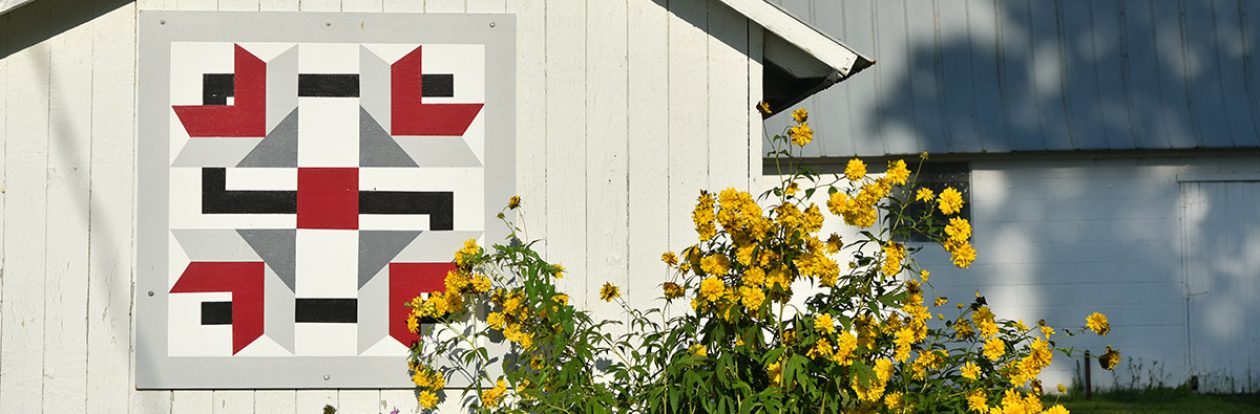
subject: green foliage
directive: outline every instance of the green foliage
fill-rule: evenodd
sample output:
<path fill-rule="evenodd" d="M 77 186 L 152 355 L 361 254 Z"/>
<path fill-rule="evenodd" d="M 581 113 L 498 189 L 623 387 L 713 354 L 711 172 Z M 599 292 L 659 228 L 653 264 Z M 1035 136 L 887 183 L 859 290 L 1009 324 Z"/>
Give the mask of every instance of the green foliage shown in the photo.
<path fill-rule="evenodd" d="M 912 259 L 923 246 L 906 246 L 896 241 L 913 232 L 925 234 L 951 254 L 955 266 L 967 268 L 975 258 L 970 223 L 956 215 L 964 203 L 956 190 L 915 191 L 913 172 L 903 160 L 892 161 L 882 176 L 869 175 L 862 160 L 852 159 L 841 174 L 826 176 L 805 170 L 785 175 L 778 186 L 756 197 L 742 191 L 701 192 L 692 215 L 699 242 L 661 256 L 673 276 L 662 285 L 662 305 L 644 310 L 627 307 L 615 286 L 605 285 L 600 297 L 622 305 L 626 320 L 595 320 L 588 312 L 574 308 L 554 283 L 565 273 L 562 266 L 544 261 L 508 216 L 519 214 L 520 199 L 514 197 L 499 216 L 511 231 L 506 242 L 483 248 L 471 240 L 455 255 L 456 270 L 446 277 L 446 292 L 412 300 L 408 324 L 415 330 L 420 319 L 436 319 L 440 325 L 412 347 L 409 367 L 424 407 L 432 409 L 445 394 L 445 377 L 458 375 L 471 385 L 462 401 L 484 412 L 794 413 L 807 412 L 977 412 L 1038 413 L 1044 411 L 1037 374 L 1051 362 L 1055 351 L 1071 354 L 1071 349 L 1057 347 L 1053 328 L 996 318 L 981 295 L 964 301 L 925 300 L 923 288 L 931 274 Z M 806 112 L 794 112 L 797 124 L 772 140 L 771 156 L 789 160 L 813 139 Z M 825 212 L 810 198 L 825 189 L 827 211 L 856 229 L 854 240 L 821 234 Z M 1090 328 L 1104 334 L 1109 328 L 1104 316 L 1091 316 Z M 905 213 L 912 203 L 925 204 L 915 217 Z"/>

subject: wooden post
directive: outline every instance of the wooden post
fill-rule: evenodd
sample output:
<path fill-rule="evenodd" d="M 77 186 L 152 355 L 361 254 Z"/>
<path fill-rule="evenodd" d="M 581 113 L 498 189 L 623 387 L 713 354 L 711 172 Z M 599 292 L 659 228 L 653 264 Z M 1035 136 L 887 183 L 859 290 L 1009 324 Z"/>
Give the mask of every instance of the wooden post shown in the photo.
<path fill-rule="evenodd" d="M 1084 358 L 1085 370 L 1084 380 L 1085 382 L 1085 398 L 1089 401 L 1092 397 L 1092 387 L 1091 362 L 1092 360 L 1090 352 L 1086 349 Z"/>

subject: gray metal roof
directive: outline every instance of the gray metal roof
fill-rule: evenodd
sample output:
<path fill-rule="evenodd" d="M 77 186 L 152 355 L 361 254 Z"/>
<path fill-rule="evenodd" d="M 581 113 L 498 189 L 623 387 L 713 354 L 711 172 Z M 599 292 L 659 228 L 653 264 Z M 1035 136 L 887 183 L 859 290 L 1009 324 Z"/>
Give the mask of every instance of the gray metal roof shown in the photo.
<path fill-rule="evenodd" d="M 812 110 L 811 123 L 818 135 L 807 156 L 833 156 L 911 154 L 926 150 L 935 153 L 998 153 L 1021 151 L 1229 148 L 1260 148 L 1260 62 L 1253 55 L 1260 42 L 1260 0 L 1104 0 L 1082 1 L 1018 0 L 771 0 L 877 60 L 880 64 L 799 104 Z M 767 121 L 768 131 L 775 132 L 790 120 L 785 112 Z"/>

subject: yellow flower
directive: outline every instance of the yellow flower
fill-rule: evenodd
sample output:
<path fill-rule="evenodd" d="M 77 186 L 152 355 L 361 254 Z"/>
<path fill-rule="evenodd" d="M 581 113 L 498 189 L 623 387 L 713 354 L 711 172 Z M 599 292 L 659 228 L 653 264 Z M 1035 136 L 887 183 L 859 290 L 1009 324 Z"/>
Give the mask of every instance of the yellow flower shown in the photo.
<path fill-rule="evenodd" d="M 563 279 L 564 275 L 565 267 L 559 264 L 552 264 L 550 270 L 551 276 L 557 279 Z"/>
<path fill-rule="evenodd" d="M 895 348 L 894 359 L 900 362 L 904 362 L 908 357 L 911 350 L 911 346 L 914 342 L 915 334 L 913 330 L 907 328 L 903 328 L 898 330 L 895 336 Z"/>
<path fill-rule="evenodd" d="M 892 361 L 888 359 L 880 359 L 876 361 L 874 369 L 875 377 L 869 381 L 867 385 L 862 386 L 857 376 L 853 376 L 851 385 L 859 399 L 863 401 L 872 402 L 878 401 L 882 397 L 889 378 L 890 379 L 895 368 Z"/>
<path fill-rule="evenodd" d="M 1086 321 L 1088 329 L 1089 329 L 1101 336 L 1107 335 L 1110 331 L 1110 326 L 1106 316 L 1097 312 L 1095 312 L 1087 316 Z"/>
<path fill-rule="evenodd" d="M 676 283 L 672 282 L 665 282 L 662 287 L 666 299 L 674 299 L 683 296 L 684 292 L 682 287 Z"/>
<path fill-rule="evenodd" d="M 951 217 L 944 230 L 950 241 L 965 242 L 971 237 L 972 231 L 971 225 L 967 219 L 958 217 Z"/>
<path fill-rule="evenodd" d="M 726 274 L 729 269 L 729 260 L 725 255 L 719 254 L 711 254 L 701 259 L 701 269 L 705 274 L 713 276 L 721 276 Z"/>
<path fill-rule="evenodd" d="M 561 305 L 568 305 L 569 301 L 569 296 L 563 293 L 560 293 L 553 295 L 552 300 L 557 303 Z"/>
<path fill-rule="evenodd" d="M 1049 409 L 1043 412 L 1046 414 L 1071 414 L 1064 406 L 1060 404 L 1056 404 Z"/>
<path fill-rule="evenodd" d="M 1005 343 L 1000 338 L 994 337 L 986 341 L 983 347 L 983 355 L 992 361 L 998 361 L 1005 353 Z"/>
<path fill-rule="evenodd" d="M 606 282 L 600 289 L 600 296 L 601 300 L 608 302 L 620 296 L 620 292 L 618 287 L 610 283 Z"/>
<path fill-rule="evenodd" d="M 716 219 L 714 211 L 715 201 L 712 195 L 706 191 L 702 191 L 697 200 L 697 204 L 693 212 L 692 216 L 696 231 L 701 241 L 709 240 L 716 235 L 716 227 L 714 221 Z"/>
<path fill-rule="evenodd" d="M 832 359 L 836 362 L 842 365 L 850 365 L 852 362 L 852 357 L 857 348 L 857 337 L 848 331 L 844 331 L 837 337 L 836 350 Z"/>
<path fill-rule="evenodd" d="M 966 362 L 961 368 L 961 374 L 963 377 L 973 381 L 978 379 L 981 371 L 979 366 L 971 362 Z"/>
<path fill-rule="evenodd" d="M 491 282 L 487 276 L 481 275 L 475 275 L 470 283 L 476 293 L 485 293 L 489 291 L 492 287 Z"/>
<path fill-rule="evenodd" d="M 771 379 L 771 383 L 775 386 L 781 386 L 782 378 L 782 366 L 781 362 L 775 362 L 766 367 L 768 377 L 769 375 Z"/>
<path fill-rule="evenodd" d="M 408 315 L 407 322 L 407 328 L 410 333 L 415 334 L 419 333 L 419 322 L 416 314 L 413 312 Z"/>
<path fill-rule="evenodd" d="M 910 173 L 904 160 L 900 160 L 893 161 L 889 161 L 888 166 L 887 175 L 894 184 L 901 185 L 905 185 L 909 177 Z"/>
<path fill-rule="evenodd" d="M 670 266 L 676 266 L 678 263 L 678 257 L 674 252 L 670 251 L 665 251 L 661 256 L 661 261 Z"/>
<path fill-rule="evenodd" d="M 833 254 L 839 252 L 843 247 L 843 243 L 841 238 L 838 234 L 832 233 L 828 238 L 826 242 L 826 252 L 829 254 Z"/>
<path fill-rule="evenodd" d="M 754 311 L 758 310 L 765 299 L 764 291 L 757 287 L 744 286 L 739 289 L 741 297 L 741 303 L 749 310 Z"/>
<path fill-rule="evenodd" d="M 783 193 L 788 196 L 792 196 L 796 194 L 799 190 L 799 184 L 794 181 L 789 184 L 783 189 Z"/>
<path fill-rule="evenodd" d="M 793 120 L 797 123 L 802 123 L 807 122 L 809 114 L 807 110 L 803 108 L 798 108 L 792 112 Z"/>
<path fill-rule="evenodd" d="M 481 248 L 478 246 L 475 238 L 470 238 L 464 242 L 464 246 L 455 253 L 455 261 L 457 266 L 462 269 L 467 269 L 471 266 L 473 258 L 481 252 Z"/>
<path fill-rule="evenodd" d="M 520 207 L 521 201 L 521 197 L 518 195 L 514 195 L 509 198 L 507 207 L 510 209 L 515 209 Z"/>
<path fill-rule="evenodd" d="M 956 267 L 963 268 L 968 268 L 972 262 L 976 259 L 976 252 L 973 246 L 969 243 L 965 241 L 946 240 L 943 246 L 951 255 L 951 259 Z"/>
<path fill-rule="evenodd" d="M 901 408 L 903 400 L 902 401 L 903 394 L 899 392 L 893 392 L 887 394 L 884 398 L 885 405 L 890 409 L 897 410 Z"/>
<path fill-rule="evenodd" d="M 815 317 L 813 322 L 815 330 L 831 334 L 835 333 L 834 321 L 830 314 L 823 313 Z"/>
<path fill-rule="evenodd" d="M 976 325 L 979 329 L 981 334 L 986 338 L 996 335 L 998 328 L 995 322 L 995 316 L 987 306 L 982 306 L 972 314 L 972 318 Z"/>
<path fill-rule="evenodd" d="M 950 215 L 960 212 L 964 203 L 961 193 L 952 187 L 948 187 L 941 192 L 938 201 L 937 199 L 939 209 L 943 214 Z"/>
<path fill-rule="evenodd" d="M 864 162 L 857 158 L 849 160 L 844 171 L 845 176 L 851 181 L 857 181 L 866 175 L 867 169 Z"/>
<path fill-rule="evenodd" d="M 807 123 L 801 123 L 797 126 L 789 127 L 789 136 L 793 144 L 803 147 L 811 142 L 813 137 L 813 131 Z"/>
<path fill-rule="evenodd" d="M 428 409 L 432 409 L 436 408 L 438 401 L 437 395 L 433 391 L 426 390 L 419 392 L 418 401 L 419 405 L 423 408 Z"/>
<path fill-rule="evenodd" d="M 498 330 L 503 330 L 506 324 L 506 320 L 505 316 L 501 313 L 497 312 L 490 312 L 487 316 L 486 320 L 488 325 L 492 328 Z"/>
<path fill-rule="evenodd" d="M 768 102 L 764 101 L 761 101 L 758 105 L 758 109 L 764 114 L 769 114 L 772 112 Z"/>
<path fill-rule="evenodd" d="M 1120 354 L 1109 345 L 1108 345 L 1104 354 L 1099 357 L 1099 362 L 1102 367 L 1108 370 L 1114 370 L 1120 359 Z"/>
<path fill-rule="evenodd" d="M 716 302 L 724 292 L 725 286 L 721 279 L 715 276 L 711 276 L 701 281 L 700 292 L 700 297 L 709 302 Z"/>
<path fill-rule="evenodd" d="M 969 393 L 966 398 L 967 400 L 969 410 L 974 412 L 985 413 L 989 412 L 989 409 L 987 405 L 987 397 L 982 390 L 977 389 Z"/>
<path fill-rule="evenodd" d="M 707 346 L 700 344 L 694 344 L 689 348 L 689 352 L 693 355 L 697 357 L 701 357 L 702 358 L 707 357 Z"/>
<path fill-rule="evenodd" d="M 946 297 L 937 297 L 934 301 L 933 307 L 939 307 L 944 305 L 948 303 L 948 298 Z"/>
<path fill-rule="evenodd" d="M 480 396 L 484 407 L 496 407 L 499 403 L 503 395 L 506 391 L 506 384 L 504 380 L 500 378 L 494 388 L 482 391 Z"/>
<path fill-rule="evenodd" d="M 1067 387 L 1063 384 L 1058 384 L 1057 387 L 1056 387 L 1059 393 L 1065 393 L 1068 391 Z"/>
<path fill-rule="evenodd" d="M 916 201 L 921 201 L 928 202 L 934 199 L 935 196 L 934 191 L 928 188 L 924 187 L 918 189 L 916 193 Z"/>
<path fill-rule="evenodd" d="M 882 247 L 885 255 L 885 260 L 880 271 L 886 276 L 892 277 L 898 275 L 902 269 L 902 263 L 906 254 L 905 246 L 895 242 L 889 242 Z"/>
<path fill-rule="evenodd" d="M 814 346 L 807 352 L 807 356 L 811 358 L 828 357 L 832 356 L 834 354 L 834 350 L 830 342 L 824 338 L 819 338 L 816 342 Z"/>

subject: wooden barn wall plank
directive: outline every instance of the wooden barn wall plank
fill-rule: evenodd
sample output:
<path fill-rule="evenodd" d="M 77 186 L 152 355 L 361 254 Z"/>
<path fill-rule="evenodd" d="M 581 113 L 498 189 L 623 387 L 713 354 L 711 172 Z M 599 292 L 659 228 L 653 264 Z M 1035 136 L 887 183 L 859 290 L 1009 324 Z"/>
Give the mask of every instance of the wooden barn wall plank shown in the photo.
<path fill-rule="evenodd" d="M 128 1 L 117 0 L 96 5 L 97 18 L 93 22 L 91 162 L 91 203 L 88 247 L 89 265 L 87 344 L 87 406 L 91 411 L 105 413 L 126 413 L 129 409 L 129 394 L 133 392 L 130 361 L 130 325 L 132 289 L 132 225 L 134 125 L 135 119 L 135 92 L 136 4 Z M 164 400 L 169 411 L 169 395 L 158 398 L 158 406 Z"/>
<path fill-rule="evenodd" d="M 4 285 L 3 278 L 8 269 L 5 265 L 6 241 L 4 230 L 7 195 L 6 183 L 7 159 L 6 155 L 8 131 L 8 117 L 7 113 L 9 86 L 8 72 L 9 60 L 4 58 L 0 58 L 0 189 L 6 189 L 5 191 L 0 191 L 0 338 L 4 337 L 5 326 Z M 1 15 L 0 20 L 0 56 L 8 57 L 12 52 L 10 39 L 12 35 L 10 28 L 11 24 L 9 15 Z M 4 365 L 5 354 L 2 341 L 0 344 L 0 366 Z M 3 384 L 3 374 L 0 374 L 0 384 Z"/>
<path fill-rule="evenodd" d="M 566 276 L 557 283 L 560 290 L 571 293 L 576 305 L 585 305 L 586 300 L 578 295 L 586 288 L 586 217 L 587 207 L 585 159 L 587 150 L 585 113 L 586 107 L 586 25 L 587 11 L 585 3 L 565 0 L 549 0 L 546 9 L 546 40 L 548 47 L 546 58 L 546 99 L 547 141 L 545 146 L 547 175 L 546 197 L 548 201 L 545 236 L 548 240 L 547 257 L 550 261 L 563 264 L 567 269 Z"/>
<path fill-rule="evenodd" d="M 206 390 L 184 390 L 173 392 L 172 405 L 171 412 L 178 414 L 213 414 L 214 403 L 214 392 Z"/>
<path fill-rule="evenodd" d="M 507 12 L 507 0 L 467 0 L 466 9 L 467 13 L 503 13 Z"/>
<path fill-rule="evenodd" d="M 6 142 L 6 199 L 6 211 L 4 227 L 4 276 L 0 290 L 4 306 L 0 308 L 4 329 L 0 344 L 0 412 L 26 413 L 42 411 L 42 393 L 44 375 L 45 287 L 47 167 L 48 163 L 49 57 L 53 42 L 45 40 L 50 32 L 48 2 L 36 2 L 7 14 L 11 26 L 2 36 L 9 39 L 11 52 L 5 59 L 9 62 L 8 75 L 6 137 L 26 137 Z"/>
<path fill-rule="evenodd" d="M 731 86 L 746 84 L 748 79 L 747 60 L 748 37 L 747 18 L 717 0 L 709 0 L 707 19 L 708 30 L 707 47 L 707 99 L 709 180 L 707 186 L 713 191 L 720 191 L 728 187 L 742 188 L 747 185 L 749 172 L 747 139 L 749 135 L 747 118 L 749 114 L 746 100 L 747 88 Z"/>
<path fill-rule="evenodd" d="M 642 308 L 654 304 L 661 295 L 659 286 L 670 277 L 666 267 L 658 261 L 661 253 L 676 247 L 669 244 L 669 195 L 665 190 L 669 185 L 669 150 L 669 129 L 666 120 L 669 116 L 668 70 L 668 36 L 669 18 L 665 0 L 629 0 L 627 17 L 629 45 L 628 50 L 627 132 L 628 156 L 628 271 L 632 276 L 626 287 L 627 302 L 632 306 Z"/>
<path fill-rule="evenodd" d="M 572 292 L 587 297 L 588 307 L 599 316 L 612 319 L 624 314 L 618 303 L 597 300 L 603 283 L 611 283 L 624 289 L 630 281 L 627 268 L 628 242 L 628 127 L 627 111 L 628 87 L 628 0 L 608 0 L 589 10 L 586 23 L 588 42 L 586 50 L 586 131 L 587 149 L 585 159 L 587 181 L 584 189 L 588 202 L 586 218 L 586 271 L 588 280 L 584 292 Z"/>
<path fill-rule="evenodd" d="M 270 413 L 291 414 L 296 413 L 296 392 L 288 390 L 259 390 L 254 393 L 254 412 L 259 413 Z"/>
<path fill-rule="evenodd" d="M 465 12 L 466 8 L 465 0 L 425 0 L 425 13 L 461 13 Z"/>
<path fill-rule="evenodd" d="M 708 184 L 707 106 L 699 103 L 707 102 L 707 3 L 695 1 L 669 1 L 669 28 L 668 84 L 669 90 L 668 143 L 669 199 L 668 214 L 670 226 L 669 246 L 680 251 L 683 247 L 698 242 L 690 216 L 700 189 L 706 188 Z M 698 67 L 702 61 L 706 67 Z"/>
<path fill-rule="evenodd" d="M 378 405 L 381 399 L 381 391 L 377 390 L 340 390 L 338 394 L 338 413 L 349 414 L 376 414 L 380 412 Z"/>
<path fill-rule="evenodd" d="M 602 316 L 615 318 L 619 309 L 596 298 L 604 280 L 620 285 L 629 303 L 651 305 L 668 273 L 658 260 L 661 252 L 694 243 L 690 209 L 700 188 L 748 187 L 760 150 L 747 147 L 761 136 L 760 117 L 752 107 L 760 98 L 760 28 L 716 1 L 621 0 L 592 9 L 554 0 L 506 0 L 141 0 L 132 4 L 118 0 L 83 8 L 66 7 L 85 0 L 38 2 L 0 18 L 0 114 L 0 137 L 47 136 L 49 140 L 4 140 L 1 169 L 0 215 L 3 219 L 0 294 L 0 412 L 81 411 L 116 413 L 318 413 L 327 403 L 347 412 L 417 411 L 411 390 L 214 390 L 136 391 L 133 387 L 133 247 L 136 16 L 139 10 L 507 12 L 517 14 L 518 186 L 528 212 L 521 224 L 535 237 L 548 237 L 547 257 L 569 268 L 561 287 Z M 58 336 L 67 331 L 87 332 L 84 336 Z M 458 406 L 458 394 L 447 405 Z"/>
<path fill-rule="evenodd" d="M 748 172 L 747 189 L 755 194 L 759 189 L 764 188 L 759 186 L 760 168 L 762 158 L 767 151 L 763 146 L 767 131 L 758 104 L 762 102 L 763 82 L 763 71 L 764 29 L 752 21 L 747 21 L 748 49 L 748 54 L 746 58 L 747 72 L 746 104 L 745 111 L 748 115 L 747 143 L 748 149 Z"/>
<path fill-rule="evenodd" d="M 92 68 L 91 5 L 83 0 L 50 1 L 50 20 L 54 36 L 50 43 L 48 85 L 48 144 L 46 179 L 44 290 L 43 294 L 44 318 L 42 403 L 44 412 L 71 412 L 86 409 L 87 343 L 83 335 L 87 330 L 88 245 L 89 195 Z"/>
<path fill-rule="evenodd" d="M 545 150 L 548 139 L 547 118 L 548 96 L 546 92 L 547 80 L 546 4 L 545 0 L 512 0 L 507 4 L 509 12 L 516 14 L 517 38 L 517 52 L 516 112 L 517 190 L 523 201 L 523 215 L 517 225 L 523 229 L 526 238 L 537 239 L 545 236 L 548 209 L 547 190 L 547 154 Z M 542 253 L 547 253 L 547 241 L 534 245 Z"/>

